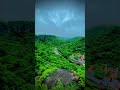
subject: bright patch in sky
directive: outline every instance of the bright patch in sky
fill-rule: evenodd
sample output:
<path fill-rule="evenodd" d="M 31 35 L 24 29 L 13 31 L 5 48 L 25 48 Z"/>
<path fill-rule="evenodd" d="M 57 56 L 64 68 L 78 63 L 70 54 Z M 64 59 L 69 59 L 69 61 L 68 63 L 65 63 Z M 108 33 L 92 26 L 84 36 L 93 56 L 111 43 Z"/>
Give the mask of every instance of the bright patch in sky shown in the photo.
<path fill-rule="evenodd" d="M 40 4 L 37 4 L 35 10 L 35 33 L 38 34 L 46 34 L 59 36 L 64 37 L 70 37 L 81 36 L 85 36 L 85 12 L 83 3 L 81 4 L 79 4 L 73 0 L 71 1 L 73 2 L 67 2 L 57 3 L 57 2 L 54 4 L 48 3 L 44 3 L 44 5 Z M 70 0 L 65 0 L 68 1 Z"/>

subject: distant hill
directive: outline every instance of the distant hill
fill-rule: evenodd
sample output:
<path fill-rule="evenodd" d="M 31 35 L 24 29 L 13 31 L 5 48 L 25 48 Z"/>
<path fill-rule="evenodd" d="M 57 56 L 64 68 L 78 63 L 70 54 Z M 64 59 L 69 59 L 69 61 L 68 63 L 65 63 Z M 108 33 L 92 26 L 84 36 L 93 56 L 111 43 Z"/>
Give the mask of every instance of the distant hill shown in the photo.
<path fill-rule="evenodd" d="M 120 29 L 120 26 L 97 26 L 92 28 L 91 28 L 87 30 L 86 31 L 86 38 L 90 37 L 94 37 L 92 36 L 97 37 L 100 35 L 110 32 L 114 30 L 117 31 L 115 30 Z"/>
<path fill-rule="evenodd" d="M 65 37 L 63 37 L 57 36 L 58 39 L 67 41 L 68 40 L 71 38 Z"/>
<path fill-rule="evenodd" d="M 76 36 L 78 37 L 74 37 L 68 40 L 70 42 L 78 41 L 82 39 L 84 37 Z"/>
<path fill-rule="evenodd" d="M 36 35 L 35 38 L 36 40 L 44 42 L 44 41 L 51 40 L 56 38 L 56 36 L 52 35 Z"/>
<path fill-rule="evenodd" d="M 82 40 L 80 39 L 84 38 L 79 36 L 77 37 L 69 38 L 65 37 L 61 37 L 53 35 L 36 35 L 36 38 L 35 39 L 43 42 L 49 40 L 58 39 L 59 40 L 71 42 L 76 41 Z"/>

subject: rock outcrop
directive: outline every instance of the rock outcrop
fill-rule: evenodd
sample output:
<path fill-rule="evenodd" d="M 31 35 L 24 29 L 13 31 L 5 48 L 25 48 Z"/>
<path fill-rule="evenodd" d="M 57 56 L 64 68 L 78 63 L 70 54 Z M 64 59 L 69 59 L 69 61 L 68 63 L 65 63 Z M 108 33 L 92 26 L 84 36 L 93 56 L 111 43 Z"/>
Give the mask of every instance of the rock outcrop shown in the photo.
<path fill-rule="evenodd" d="M 59 79 L 61 81 L 63 85 L 66 85 L 72 83 L 74 81 L 78 81 L 79 79 L 79 78 L 76 74 L 75 72 L 68 70 L 62 69 L 58 69 L 52 73 L 47 77 L 46 78 L 44 82 L 47 84 L 48 88 L 49 88 L 56 85 Z"/>

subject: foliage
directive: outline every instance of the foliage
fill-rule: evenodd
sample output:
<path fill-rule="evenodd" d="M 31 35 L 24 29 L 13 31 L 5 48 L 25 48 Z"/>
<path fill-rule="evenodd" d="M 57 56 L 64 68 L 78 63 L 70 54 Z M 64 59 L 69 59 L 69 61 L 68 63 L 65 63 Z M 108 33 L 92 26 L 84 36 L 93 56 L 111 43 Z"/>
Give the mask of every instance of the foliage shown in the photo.
<path fill-rule="evenodd" d="M 35 45 L 36 51 L 35 49 L 36 64 L 35 69 L 37 77 L 38 76 L 40 76 L 40 81 L 39 79 L 40 83 L 38 84 L 42 85 L 42 81 L 51 73 L 55 70 L 58 69 L 58 68 L 71 70 L 76 72 L 79 77 L 80 77 L 81 81 L 79 81 L 79 87 L 86 87 L 84 86 L 85 78 L 85 67 L 76 65 L 76 64 L 71 62 L 70 55 L 72 55 L 73 52 L 77 58 L 78 53 L 84 54 L 85 53 L 84 49 L 85 51 L 85 42 L 84 38 L 80 38 L 76 40 L 71 40 L 71 38 L 69 42 L 69 39 L 65 40 L 60 38 L 56 36 L 46 35 L 37 35 L 37 39 L 36 40 Z M 57 48 L 60 54 L 61 55 L 57 55 L 53 52 L 54 48 Z M 61 90 L 62 90 L 59 85 L 58 84 L 58 87 L 56 87 L 57 88 L 59 87 Z M 56 90 L 54 86 L 52 89 Z M 61 83 L 60 85 L 62 85 Z"/>
<path fill-rule="evenodd" d="M 0 90 L 4 90 L 25 89 L 33 88 L 34 86 L 34 64 L 35 66 L 34 59 L 34 34 L 31 32 L 34 31 L 33 27 L 33 23 L 35 22 L 27 21 L 29 22 L 25 21 L 9 21 L 7 22 L 0 22 L 0 57 Z M 29 29 L 32 31 L 27 31 Z M 23 26 L 25 27 L 21 27 L 21 25 Z M 15 29 L 17 26 L 17 30 Z"/>
<path fill-rule="evenodd" d="M 109 67 L 116 68 L 120 71 L 120 59 L 119 61 L 120 55 L 120 50 L 118 50 L 120 47 L 120 26 L 98 26 L 100 27 L 96 27 L 89 29 L 91 30 L 87 30 L 86 35 L 86 57 L 87 61 L 86 68 L 87 68 L 91 65 L 95 65 L 95 76 L 100 79 L 101 79 L 105 76 L 107 76 L 107 74 L 111 74 L 111 72 L 109 72 L 105 75 L 104 71 L 102 67 L 103 64 L 105 64 Z M 89 88 L 87 89 L 93 90 L 93 87 L 90 82 L 89 84 Z M 111 87 L 107 87 L 105 88 L 109 88 L 105 90 L 110 90 Z M 116 79 L 120 81 L 119 76 L 118 74 L 118 79 Z M 93 84 L 97 84 L 95 83 L 93 82 Z"/>
<path fill-rule="evenodd" d="M 95 68 L 95 77 L 99 79 L 103 79 L 105 77 L 105 73 L 103 67 L 100 65 L 96 65 Z"/>
<path fill-rule="evenodd" d="M 120 71 L 119 65 L 120 63 L 119 59 L 120 57 L 119 53 L 120 55 L 120 50 L 117 49 L 120 48 L 120 27 L 118 26 L 101 26 L 99 27 L 92 28 L 92 29 L 87 31 L 86 36 L 86 49 L 87 67 L 92 64 L 99 63 L 97 62 L 104 64 L 109 64 L 107 65 L 114 68 L 118 67 Z"/>

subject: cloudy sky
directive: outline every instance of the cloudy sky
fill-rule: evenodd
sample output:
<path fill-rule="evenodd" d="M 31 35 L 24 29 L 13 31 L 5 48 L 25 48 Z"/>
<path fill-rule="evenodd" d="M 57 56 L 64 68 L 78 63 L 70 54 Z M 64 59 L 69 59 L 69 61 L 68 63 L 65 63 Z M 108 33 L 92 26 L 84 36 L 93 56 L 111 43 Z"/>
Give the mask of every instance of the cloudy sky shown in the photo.
<path fill-rule="evenodd" d="M 70 37 L 81 36 L 85 36 L 85 7 L 84 0 L 38 0 L 36 1 L 35 12 L 35 33 L 38 34 L 46 34 L 55 35 L 63 37 Z"/>
<path fill-rule="evenodd" d="M 86 11 L 85 9 L 86 15 L 85 19 L 86 21 L 85 23 L 86 29 L 88 28 L 91 28 L 95 26 L 104 25 L 120 25 L 120 0 L 87 0 L 85 1 L 85 5 Z"/>
<path fill-rule="evenodd" d="M 34 11 L 35 13 L 35 0 L 0 0 L 0 21 L 1 19 L 4 20 L 34 20 L 35 15 Z"/>
<path fill-rule="evenodd" d="M 47 19 L 48 17 L 48 13 L 51 12 L 50 14 L 52 14 L 53 11 L 54 12 L 54 9 L 58 11 L 56 12 L 62 11 L 59 9 L 63 9 L 63 12 L 68 13 L 64 11 L 67 10 L 71 13 L 74 13 L 70 16 L 76 18 L 76 19 L 71 19 L 67 20 L 64 24 L 68 31 L 76 34 L 76 32 L 72 32 L 71 30 L 69 30 L 70 25 L 67 26 L 65 23 L 69 24 L 73 24 L 74 27 L 71 27 L 73 31 L 75 27 L 76 28 L 77 24 L 79 23 L 79 27 L 80 27 L 78 31 L 76 30 L 79 35 L 83 33 L 79 32 L 82 31 L 84 27 L 83 23 L 84 25 L 84 5 L 85 5 L 85 24 L 85 28 L 93 27 L 97 25 L 102 25 L 100 24 L 108 25 L 113 24 L 120 25 L 120 9 L 119 11 L 120 5 L 120 0 L 85 0 L 85 4 L 84 3 L 84 0 L 80 1 L 82 0 L 75 1 L 77 0 L 41 0 L 0 0 L 0 21 L 1 19 L 4 20 L 35 20 L 35 13 L 36 15 L 36 22 L 38 22 L 38 25 L 36 24 L 37 27 L 36 28 L 40 27 L 41 25 L 41 28 L 47 28 L 46 25 L 41 22 L 40 23 L 40 19 L 43 19 L 44 21 L 50 24 L 51 28 L 53 25 L 55 29 L 51 29 L 54 30 L 57 28 L 59 32 L 59 29 L 62 31 L 61 28 L 58 29 L 57 25 L 56 28 L 54 24 L 55 23 L 50 23 L 48 22 L 52 22 L 48 20 L 46 21 L 45 19 Z M 39 29 L 38 32 L 42 32 L 42 29 Z M 52 17 L 56 17 L 55 14 L 53 13 L 54 15 Z M 74 20 L 72 21 L 76 23 L 73 23 L 69 21 Z M 60 21 L 56 24 L 59 25 L 59 22 L 62 22 Z M 54 18 L 53 21 L 56 22 Z M 68 15 L 65 16 L 68 18 Z M 62 16 L 63 17 L 65 14 Z M 37 33 L 37 28 L 36 30 Z M 36 1 L 36 5 L 35 2 Z M 35 11 L 36 9 L 36 13 Z M 41 18 L 39 18 L 40 16 Z"/>

